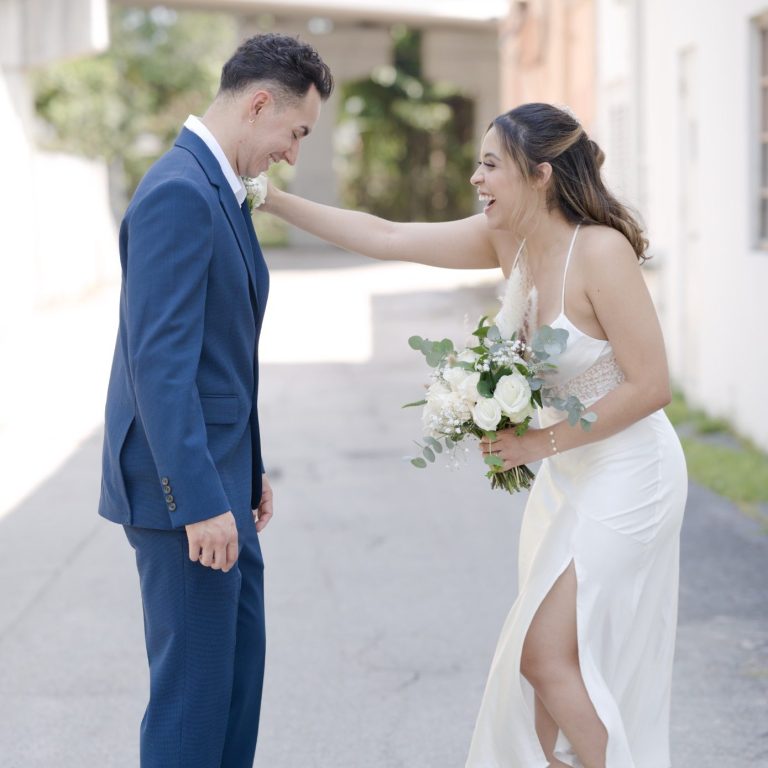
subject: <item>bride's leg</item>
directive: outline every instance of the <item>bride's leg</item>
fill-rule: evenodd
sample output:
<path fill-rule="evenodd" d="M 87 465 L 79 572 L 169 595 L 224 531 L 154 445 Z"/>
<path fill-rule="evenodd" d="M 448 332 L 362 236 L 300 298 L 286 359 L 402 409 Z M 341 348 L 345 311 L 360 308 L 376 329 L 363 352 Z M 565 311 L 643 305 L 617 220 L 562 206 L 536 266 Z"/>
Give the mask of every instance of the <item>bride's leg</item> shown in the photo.
<path fill-rule="evenodd" d="M 557 724 L 549 713 L 537 693 L 535 696 L 535 728 L 545 756 L 549 762 L 550 768 L 569 768 L 568 766 L 555 758 L 553 753 L 559 729 Z"/>
<path fill-rule="evenodd" d="M 521 672 L 530 683 L 553 720 L 564 733 L 586 768 L 605 768 L 607 733 L 595 710 L 585 687 L 579 665 L 576 625 L 576 594 L 577 586 L 575 568 L 572 562 L 555 583 L 539 607 L 526 636 L 521 659 Z"/>

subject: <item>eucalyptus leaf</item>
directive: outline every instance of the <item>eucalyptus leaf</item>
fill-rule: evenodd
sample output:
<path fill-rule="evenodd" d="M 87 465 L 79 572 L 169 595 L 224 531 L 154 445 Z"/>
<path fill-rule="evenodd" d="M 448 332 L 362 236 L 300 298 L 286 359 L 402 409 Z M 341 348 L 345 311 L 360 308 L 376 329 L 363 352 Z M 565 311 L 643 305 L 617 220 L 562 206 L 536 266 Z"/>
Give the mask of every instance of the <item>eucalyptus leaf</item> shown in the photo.
<path fill-rule="evenodd" d="M 484 461 L 488 466 L 502 468 L 504 464 L 503 460 L 498 456 L 489 454 L 484 457 Z"/>
<path fill-rule="evenodd" d="M 426 468 L 427 462 L 423 458 L 417 457 L 410 460 L 412 465 L 418 468 Z"/>
<path fill-rule="evenodd" d="M 445 445 L 447 450 L 449 450 L 453 449 L 456 445 L 456 441 L 455 441 L 449 437 L 445 437 L 444 440 Z"/>
<path fill-rule="evenodd" d="M 424 343 L 424 339 L 418 335 L 414 335 L 408 339 L 408 343 L 411 348 L 417 351 L 421 350 Z"/>
<path fill-rule="evenodd" d="M 552 356 L 558 355 L 565 351 L 569 334 L 567 330 L 563 329 L 554 329 L 546 325 L 540 327 L 534 334 L 531 345 L 534 352 L 539 359 L 545 360 Z"/>
<path fill-rule="evenodd" d="M 423 399 L 418 401 L 417 401 L 405 404 L 406 405 L 400 406 L 404 409 L 405 408 L 421 406 L 425 405 L 428 401 Z"/>
<path fill-rule="evenodd" d="M 425 438 L 425 442 L 432 447 L 435 452 L 439 454 L 443 452 L 443 448 L 440 442 L 434 438 L 430 436 Z"/>
<path fill-rule="evenodd" d="M 485 398 L 489 398 L 493 397 L 493 378 L 489 372 L 483 372 L 480 376 L 477 386 L 478 393 Z"/>
<path fill-rule="evenodd" d="M 439 365 L 443 359 L 444 355 L 441 350 L 437 347 L 432 346 L 427 353 L 425 351 L 426 361 L 429 366 L 434 368 L 439 366 Z"/>
<path fill-rule="evenodd" d="M 424 447 L 422 453 L 425 458 L 430 462 L 433 463 L 436 459 L 434 451 L 429 447 Z"/>

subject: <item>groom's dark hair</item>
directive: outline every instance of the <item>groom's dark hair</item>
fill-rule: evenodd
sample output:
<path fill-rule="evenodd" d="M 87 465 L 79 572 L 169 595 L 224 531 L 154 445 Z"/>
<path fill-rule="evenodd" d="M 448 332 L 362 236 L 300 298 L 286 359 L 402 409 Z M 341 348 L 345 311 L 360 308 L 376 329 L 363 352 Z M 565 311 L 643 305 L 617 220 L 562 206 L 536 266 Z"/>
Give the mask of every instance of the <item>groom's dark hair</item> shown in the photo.
<path fill-rule="evenodd" d="M 313 84 L 324 101 L 331 94 L 334 84 L 330 69 L 312 46 L 288 35 L 268 33 L 253 36 L 242 43 L 223 67 L 220 84 L 220 92 L 236 93 L 254 82 L 269 81 L 280 89 L 284 98 L 295 100 L 305 95 Z"/>

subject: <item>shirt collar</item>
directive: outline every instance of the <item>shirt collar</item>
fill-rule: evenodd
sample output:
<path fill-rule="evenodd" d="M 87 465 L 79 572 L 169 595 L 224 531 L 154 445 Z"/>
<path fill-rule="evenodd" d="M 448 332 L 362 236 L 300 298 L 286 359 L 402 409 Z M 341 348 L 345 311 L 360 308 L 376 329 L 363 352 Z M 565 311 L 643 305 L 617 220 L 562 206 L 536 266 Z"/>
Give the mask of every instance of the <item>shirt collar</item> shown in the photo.
<path fill-rule="evenodd" d="M 216 159 L 240 206 L 242 205 L 246 198 L 246 189 L 242 180 L 235 172 L 223 151 L 219 143 L 211 132 L 197 116 L 190 115 L 185 122 L 184 126 L 204 141 Z"/>

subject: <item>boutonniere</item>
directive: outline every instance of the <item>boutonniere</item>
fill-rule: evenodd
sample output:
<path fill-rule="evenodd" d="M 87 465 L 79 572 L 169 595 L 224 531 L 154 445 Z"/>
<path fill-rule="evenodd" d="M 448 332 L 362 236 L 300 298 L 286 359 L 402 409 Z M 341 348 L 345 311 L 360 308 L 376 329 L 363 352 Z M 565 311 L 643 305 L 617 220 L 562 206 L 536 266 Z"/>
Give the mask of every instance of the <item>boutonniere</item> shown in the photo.
<path fill-rule="evenodd" d="M 268 185 L 267 175 L 263 173 L 256 177 L 242 177 L 244 185 L 246 189 L 246 200 L 250 214 L 252 214 L 254 209 L 260 207 L 266 200 Z"/>

